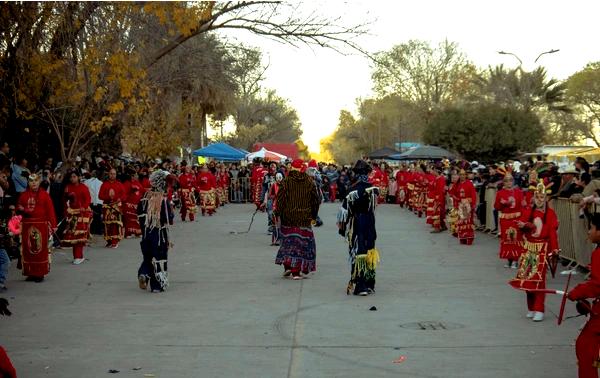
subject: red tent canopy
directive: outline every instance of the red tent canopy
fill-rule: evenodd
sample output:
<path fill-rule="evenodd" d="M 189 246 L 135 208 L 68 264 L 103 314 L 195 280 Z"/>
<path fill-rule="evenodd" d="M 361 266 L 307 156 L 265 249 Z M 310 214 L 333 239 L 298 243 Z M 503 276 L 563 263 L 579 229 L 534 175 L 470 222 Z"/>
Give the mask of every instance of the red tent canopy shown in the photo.
<path fill-rule="evenodd" d="M 252 148 L 253 152 L 258 151 L 262 148 L 264 148 L 269 151 L 275 152 L 286 156 L 291 159 L 295 159 L 299 158 L 299 152 L 296 144 L 292 143 L 255 143 Z"/>

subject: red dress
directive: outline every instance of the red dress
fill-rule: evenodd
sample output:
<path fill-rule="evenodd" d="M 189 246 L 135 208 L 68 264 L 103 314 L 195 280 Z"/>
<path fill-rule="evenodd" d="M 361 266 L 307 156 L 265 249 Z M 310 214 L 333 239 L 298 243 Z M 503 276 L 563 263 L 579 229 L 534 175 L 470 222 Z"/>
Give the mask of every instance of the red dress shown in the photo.
<path fill-rule="evenodd" d="M 197 182 L 201 200 L 201 205 L 202 215 L 208 214 L 211 215 L 215 212 L 216 206 L 216 179 L 214 175 L 210 172 L 202 172 L 198 175 Z"/>
<path fill-rule="evenodd" d="M 430 174 L 426 174 L 422 177 L 424 177 L 424 188 L 426 189 L 425 194 L 425 205 L 426 223 L 432 225 L 433 225 L 433 220 L 435 209 L 434 201 L 436 193 L 435 192 L 435 176 Z"/>
<path fill-rule="evenodd" d="M 446 180 L 444 176 L 440 175 L 440 176 L 435 177 L 432 187 L 432 197 L 433 201 L 432 222 L 433 227 L 437 230 L 440 230 L 445 227 L 446 203 Z"/>
<path fill-rule="evenodd" d="M 70 183 L 65 187 L 64 198 L 64 203 L 67 226 L 62 241 L 64 245 L 73 247 L 74 258 L 83 258 L 83 249 L 89 238 L 89 228 L 93 214 L 90 207 L 91 203 L 91 198 L 89 190 L 86 185 L 81 183 L 75 184 Z"/>
<path fill-rule="evenodd" d="M 50 229 L 55 229 L 57 225 L 54 208 L 50 197 L 46 191 L 38 189 L 35 193 L 29 188 L 18 196 L 18 209 L 23 211 L 22 229 L 21 238 L 21 250 L 23 271 L 23 275 L 34 277 L 42 277 L 48 274 L 50 267 L 50 259 L 48 247 L 48 241 L 50 234 Z"/>
<path fill-rule="evenodd" d="M 262 203 L 261 199 L 262 189 L 262 185 L 264 177 L 267 172 L 268 171 L 261 166 L 257 166 L 252 169 L 250 182 L 251 181 L 252 198 L 257 208 L 261 208 L 260 207 Z"/>
<path fill-rule="evenodd" d="M 499 257 L 502 259 L 507 259 L 513 261 L 517 261 L 520 256 L 524 251 L 522 246 L 523 240 L 522 232 L 517 224 L 521 217 L 523 209 L 522 205 L 523 201 L 523 193 L 518 187 L 511 189 L 503 189 L 497 192 L 494 208 L 499 212 L 498 218 L 499 218 L 501 236 Z"/>
<path fill-rule="evenodd" d="M 524 231 L 524 253 L 519 257 L 517 274 L 515 278 L 508 283 L 516 289 L 527 291 L 528 311 L 544 312 L 545 293 L 533 292 L 531 290 L 546 289 L 546 279 L 547 259 L 550 253 L 559 249 L 557 232 L 558 228 L 558 220 L 554 211 L 546 205 L 545 211 L 528 209 L 523 215 L 521 219 L 525 224 Z"/>
<path fill-rule="evenodd" d="M 575 300 L 592 299 L 592 312 L 587 322 L 576 341 L 576 353 L 578 361 L 579 371 L 579 378 L 598 378 L 598 367 L 597 365 L 600 360 L 600 248 L 596 248 L 593 252 L 591 258 L 591 272 L 589 280 L 578 285 L 568 293 L 568 299 Z"/>
<path fill-rule="evenodd" d="M 230 181 L 229 174 L 225 171 L 221 171 L 217 174 L 219 174 L 219 181 L 221 189 L 220 197 L 220 201 L 222 205 L 228 203 L 229 199 L 229 191 Z"/>
<path fill-rule="evenodd" d="M 470 245 L 473 243 L 474 237 L 474 225 L 473 221 L 474 207 L 476 203 L 476 191 L 473 184 L 469 179 L 463 182 L 458 184 L 459 201 L 458 208 L 458 218 L 456 226 L 457 235 L 461 244 Z"/>
<path fill-rule="evenodd" d="M 397 191 L 396 196 L 398 204 L 402 207 L 408 204 L 409 195 L 407 191 L 407 187 L 409 175 L 409 172 L 405 171 L 399 171 L 396 173 Z"/>
<path fill-rule="evenodd" d="M 369 183 L 370 183 L 374 186 L 378 187 L 380 189 L 379 192 L 378 203 L 380 204 L 384 202 L 386 197 L 382 197 L 383 190 L 382 189 L 385 181 L 383 172 L 378 168 L 376 166 L 369 175 Z M 385 192 L 387 192 L 387 185 L 385 188 Z"/>
<path fill-rule="evenodd" d="M 137 180 L 133 179 L 123 184 L 124 190 L 123 221 L 125 238 L 131 235 L 136 236 L 141 236 L 141 230 L 138 219 L 137 208 L 139 203 L 145 192 L 144 186 Z"/>
<path fill-rule="evenodd" d="M 192 173 L 185 173 L 180 175 L 179 180 L 181 204 L 181 213 L 182 221 L 185 221 L 186 215 L 190 214 L 189 215 L 189 220 L 193 222 L 196 211 L 197 211 L 196 200 L 194 193 L 196 189 L 196 179 Z"/>
<path fill-rule="evenodd" d="M 123 186 L 120 182 L 116 181 L 107 181 L 102 184 L 99 193 L 99 199 L 103 201 L 103 220 L 105 227 L 105 231 L 104 236 L 105 240 L 115 246 L 123 237 L 122 206 L 122 202 L 125 196 L 125 191 Z"/>

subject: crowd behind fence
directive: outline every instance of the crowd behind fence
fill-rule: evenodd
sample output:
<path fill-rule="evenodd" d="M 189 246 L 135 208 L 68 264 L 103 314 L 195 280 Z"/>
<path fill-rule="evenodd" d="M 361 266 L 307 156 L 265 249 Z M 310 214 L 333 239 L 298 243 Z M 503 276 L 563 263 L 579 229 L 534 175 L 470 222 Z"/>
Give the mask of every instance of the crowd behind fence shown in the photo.
<path fill-rule="evenodd" d="M 565 198 L 554 198 L 549 203 L 556 213 L 559 223 L 558 235 L 559 239 L 559 245 L 561 250 L 560 256 L 571 264 L 587 268 L 591 261 L 591 254 L 595 246 L 587 239 L 588 229 L 587 219 L 580 217 L 579 205 Z M 497 188 L 487 188 L 485 192 L 485 207 L 486 205 L 485 229 L 492 230 L 499 228 L 497 224 L 497 212 L 495 216 L 494 206 Z"/>

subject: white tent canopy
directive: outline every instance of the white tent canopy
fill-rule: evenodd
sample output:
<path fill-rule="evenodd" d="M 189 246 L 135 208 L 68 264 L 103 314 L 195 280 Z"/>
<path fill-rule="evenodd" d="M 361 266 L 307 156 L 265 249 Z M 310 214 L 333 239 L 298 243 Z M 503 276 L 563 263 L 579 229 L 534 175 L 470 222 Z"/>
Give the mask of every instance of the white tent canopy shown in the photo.
<path fill-rule="evenodd" d="M 257 151 L 253 152 L 247 155 L 246 160 L 251 161 L 255 158 L 260 158 L 266 161 L 273 161 L 282 162 L 286 160 L 287 158 L 286 156 L 272 151 L 267 151 L 264 147 Z"/>

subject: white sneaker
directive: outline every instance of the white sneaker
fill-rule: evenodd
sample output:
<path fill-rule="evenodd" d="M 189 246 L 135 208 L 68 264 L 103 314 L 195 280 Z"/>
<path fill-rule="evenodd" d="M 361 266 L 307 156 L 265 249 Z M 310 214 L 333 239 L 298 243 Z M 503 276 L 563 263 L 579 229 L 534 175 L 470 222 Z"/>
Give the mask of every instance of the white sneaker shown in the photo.
<path fill-rule="evenodd" d="M 511 268 L 511 266 L 509 262 L 507 262 L 504 266 L 504 268 Z"/>
<path fill-rule="evenodd" d="M 535 312 L 533 311 L 528 311 L 526 317 L 529 318 L 533 318 L 535 314 Z"/>
<path fill-rule="evenodd" d="M 532 320 L 535 322 L 540 322 L 544 320 L 544 313 L 542 312 L 535 312 Z"/>
<path fill-rule="evenodd" d="M 85 261 L 85 259 L 83 258 L 77 258 L 73 260 L 73 264 L 75 265 L 79 265 Z"/>
<path fill-rule="evenodd" d="M 518 262 L 514 261 L 513 262 L 511 266 L 512 269 L 518 269 Z"/>

